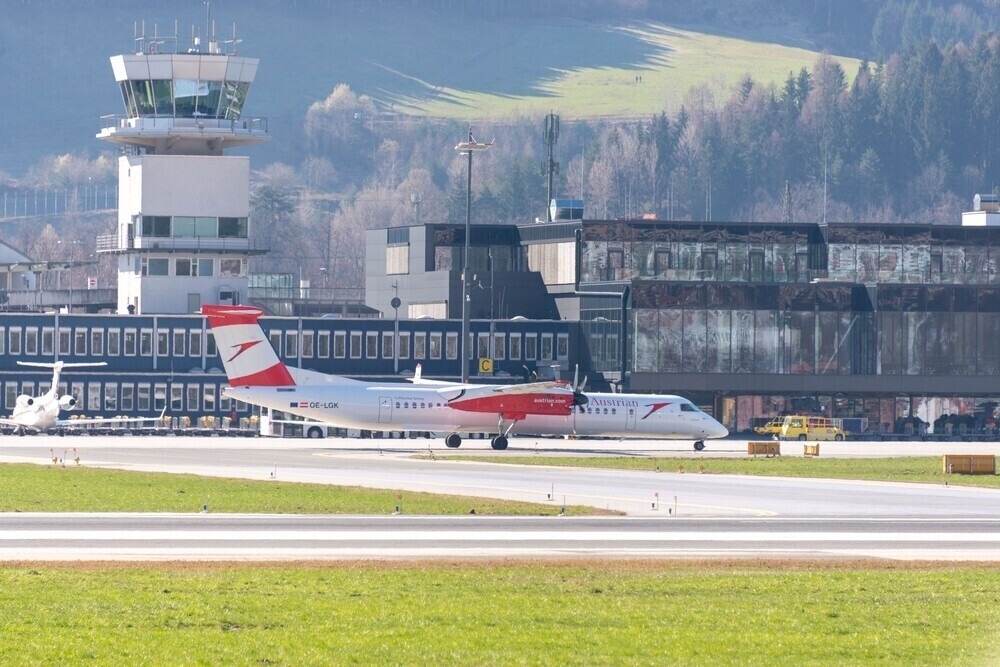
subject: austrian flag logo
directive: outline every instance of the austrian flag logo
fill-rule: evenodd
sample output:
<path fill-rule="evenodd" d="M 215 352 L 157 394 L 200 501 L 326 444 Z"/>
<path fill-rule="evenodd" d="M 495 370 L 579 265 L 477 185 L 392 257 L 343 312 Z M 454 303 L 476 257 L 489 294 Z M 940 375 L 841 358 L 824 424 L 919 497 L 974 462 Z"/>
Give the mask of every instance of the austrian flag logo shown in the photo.
<path fill-rule="evenodd" d="M 290 405 L 291 408 L 308 408 L 310 404 L 306 401 L 302 401 L 300 402 L 291 402 Z"/>

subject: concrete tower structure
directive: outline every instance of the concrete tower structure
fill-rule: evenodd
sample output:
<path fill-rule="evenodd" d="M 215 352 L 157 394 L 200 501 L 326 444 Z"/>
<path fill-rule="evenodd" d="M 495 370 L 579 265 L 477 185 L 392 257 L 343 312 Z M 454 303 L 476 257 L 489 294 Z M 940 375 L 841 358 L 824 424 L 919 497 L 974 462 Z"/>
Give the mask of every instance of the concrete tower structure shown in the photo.
<path fill-rule="evenodd" d="M 236 39 L 221 44 L 212 37 L 205 46 L 195 37 L 190 48 L 178 49 L 178 38 L 147 38 L 144 33 L 136 38 L 137 52 L 109 59 L 122 96 L 126 114 L 103 117 L 99 138 L 123 146 L 119 164 L 119 202 L 117 234 L 98 238 L 97 249 L 101 253 L 118 255 L 118 312 L 190 313 L 198 310 L 203 303 L 241 303 L 246 301 L 248 256 L 265 252 L 252 247 L 249 238 L 249 157 L 224 155 L 224 150 L 269 140 L 265 119 L 244 119 L 243 109 L 259 60 L 235 55 Z"/>

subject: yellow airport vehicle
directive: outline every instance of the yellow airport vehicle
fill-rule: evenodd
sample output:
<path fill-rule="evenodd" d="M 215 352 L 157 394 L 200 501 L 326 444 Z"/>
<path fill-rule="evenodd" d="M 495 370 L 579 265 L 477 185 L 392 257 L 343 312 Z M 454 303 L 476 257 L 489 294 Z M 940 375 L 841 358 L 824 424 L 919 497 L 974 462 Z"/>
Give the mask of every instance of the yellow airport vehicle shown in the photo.
<path fill-rule="evenodd" d="M 783 420 L 783 424 L 779 438 L 787 440 L 827 440 L 840 441 L 844 440 L 846 434 L 841 427 L 840 421 L 828 418 L 807 416 L 786 416 Z"/>
<path fill-rule="evenodd" d="M 773 436 L 780 435 L 784 424 L 784 417 L 777 417 L 762 426 L 755 427 L 754 430 L 758 435 Z"/>

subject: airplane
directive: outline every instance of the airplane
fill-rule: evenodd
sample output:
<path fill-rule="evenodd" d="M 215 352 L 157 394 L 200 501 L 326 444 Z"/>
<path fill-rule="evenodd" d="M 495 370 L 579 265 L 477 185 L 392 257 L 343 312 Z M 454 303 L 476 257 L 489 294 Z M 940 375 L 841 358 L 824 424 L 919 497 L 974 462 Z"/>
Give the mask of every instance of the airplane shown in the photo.
<path fill-rule="evenodd" d="M 601 393 L 585 393 L 560 380 L 505 385 L 489 384 L 466 384 L 427 380 L 413 384 L 384 382 L 372 383 L 286 366 L 278 358 L 257 321 L 264 311 L 253 306 L 204 305 L 200 311 L 207 317 L 231 386 L 222 395 L 253 405 L 262 406 L 343 428 L 445 432 L 445 446 L 455 449 L 462 444 L 461 432 L 490 434 L 493 450 L 507 449 L 509 435 L 518 434 L 670 439 L 692 439 L 697 452 L 704 449 L 704 439 L 728 436 L 728 429 L 681 396 Z"/>
<path fill-rule="evenodd" d="M 35 397 L 24 394 L 17 396 L 13 412 L 9 418 L 0 418 L 0 425 L 14 427 L 19 435 L 24 435 L 26 430 L 38 433 L 57 429 L 60 435 L 64 435 L 64 429 L 68 427 L 78 427 L 86 425 L 123 425 L 146 421 L 156 421 L 162 418 L 166 408 L 158 418 L 141 417 L 137 418 L 125 418 L 121 417 L 105 418 L 58 419 L 61 410 L 71 411 L 76 407 L 77 401 L 72 395 L 59 395 L 58 390 L 60 373 L 66 368 L 93 367 L 106 366 L 106 362 L 83 363 L 71 363 L 59 361 L 51 363 L 18 361 L 18 365 L 53 369 L 52 381 L 49 390 L 40 396 Z"/>
<path fill-rule="evenodd" d="M 469 131 L 469 137 L 468 141 L 459 142 L 455 147 L 455 150 L 461 153 L 468 153 L 478 151 L 485 151 L 494 145 L 495 139 L 485 143 L 479 142 L 475 140 L 472 134 L 472 129 L 470 126 Z"/>

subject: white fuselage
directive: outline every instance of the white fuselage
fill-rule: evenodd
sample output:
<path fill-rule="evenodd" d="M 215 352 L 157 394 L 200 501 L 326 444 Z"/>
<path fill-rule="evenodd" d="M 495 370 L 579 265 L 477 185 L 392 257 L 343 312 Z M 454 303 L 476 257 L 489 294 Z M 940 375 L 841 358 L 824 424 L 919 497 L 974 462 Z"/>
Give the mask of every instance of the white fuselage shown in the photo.
<path fill-rule="evenodd" d="M 38 397 L 19 396 L 10 419 L 18 425 L 34 430 L 43 431 L 50 429 L 56 425 L 61 408 L 57 397 L 51 392 Z"/>
<path fill-rule="evenodd" d="M 498 433 L 500 417 L 496 412 L 476 412 L 453 408 L 442 394 L 442 387 L 398 384 L 373 385 L 346 384 L 342 385 L 309 385 L 282 387 L 233 387 L 225 390 L 225 395 L 246 402 L 340 427 L 389 431 L 398 430 L 467 433 Z M 510 434 L 597 436 L 702 440 L 727 436 L 728 429 L 681 397 L 670 395 L 587 393 L 587 405 L 574 407 L 570 415 L 527 415 L 512 427 Z"/>

